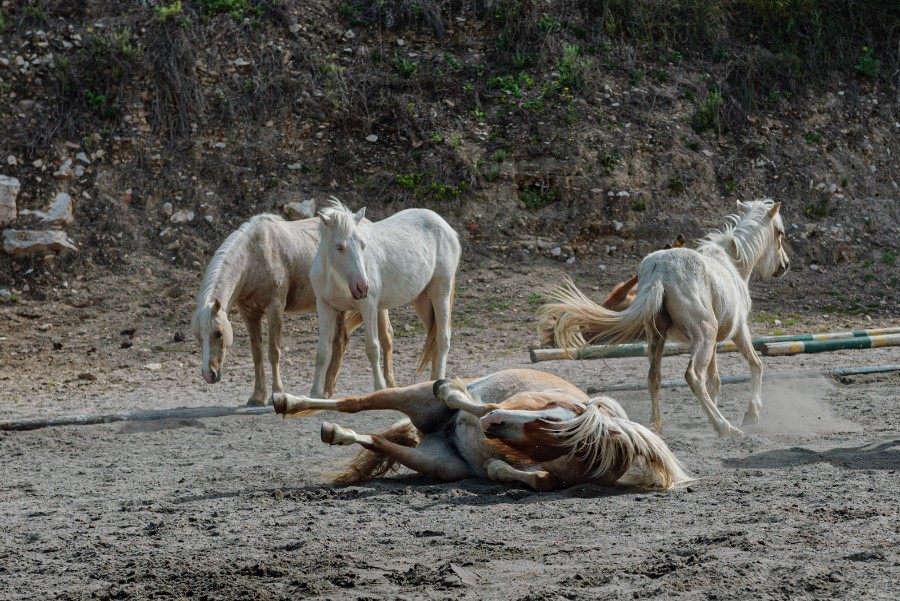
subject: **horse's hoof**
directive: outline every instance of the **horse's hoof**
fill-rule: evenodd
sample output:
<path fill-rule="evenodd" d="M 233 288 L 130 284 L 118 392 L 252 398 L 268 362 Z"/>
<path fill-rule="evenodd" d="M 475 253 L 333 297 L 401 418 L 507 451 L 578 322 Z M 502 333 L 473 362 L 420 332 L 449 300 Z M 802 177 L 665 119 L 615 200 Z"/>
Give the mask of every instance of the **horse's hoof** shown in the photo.
<path fill-rule="evenodd" d="M 452 385 L 451 381 L 447 379 L 439 379 L 434 382 L 433 389 L 433 395 L 440 400 L 442 400 L 438 393 L 439 393 L 439 389 L 446 385 Z"/>
<path fill-rule="evenodd" d="M 759 421 L 759 417 L 756 413 L 747 412 L 744 417 L 742 423 L 742 427 L 753 426 L 758 425 Z"/>
<path fill-rule="evenodd" d="M 266 401 L 252 398 L 247 401 L 246 406 L 251 407 L 260 407 L 265 406 L 268 404 Z"/>
<path fill-rule="evenodd" d="M 270 404 L 272 404 L 276 413 L 279 414 L 285 414 L 287 406 L 287 401 L 285 395 L 282 393 L 274 393 L 270 398 Z"/>
<path fill-rule="evenodd" d="M 744 432 L 734 426 L 730 426 L 728 430 L 725 432 L 723 437 L 732 438 L 742 438 L 746 436 Z"/>
<path fill-rule="evenodd" d="M 336 425 L 333 423 L 325 421 L 321 426 L 320 434 L 322 442 L 328 444 L 333 444 L 336 432 Z"/>

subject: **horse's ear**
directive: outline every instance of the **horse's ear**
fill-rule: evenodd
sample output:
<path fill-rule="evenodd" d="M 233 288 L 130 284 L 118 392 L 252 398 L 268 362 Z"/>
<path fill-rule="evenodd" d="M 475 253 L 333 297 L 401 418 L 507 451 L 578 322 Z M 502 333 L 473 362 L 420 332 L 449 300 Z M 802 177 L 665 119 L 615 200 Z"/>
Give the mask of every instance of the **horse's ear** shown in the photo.
<path fill-rule="evenodd" d="M 327 228 L 332 228 L 334 223 L 333 221 L 329 216 L 322 212 L 317 212 L 317 214 L 320 219 L 324 224 Z"/>
<path fill-rule="evenodd" d="M 776 202 L 772 208 L 768 213 L 768 215 L 770 219 L 774 219 L 774 218 L 779 211 L 781 204 L 781 202 Z"/>
<path fill-rule="evenodd" d="M 365 215 L 365 211 L 366 209 L 367 208 L 363 207 L 355 214 L 354 219 L 357 225 L 361 222 Z"/>
<path fill-rule="evenodd" d="M 733 238 L 729 240 L 729 245 L 728 243 L 730 253 L 732 254 L 733 258 L 737 258 L 739 256 L 738 254 L 738 250 L 737 243 Z"/>
<path fill-rule="evenodd" d="M 212 314 L 214 315 L 218 313 L 221 309 L 221 303 L 220 301 L 217 297 L 214 301 L 212 309 Z"/>
<path fill-rule="evenodd" d="M 737 200 L 737 205 L 739 210 L 742 211 L 746 210 L 748 205 L 741 201 L 742 200 Z"/>

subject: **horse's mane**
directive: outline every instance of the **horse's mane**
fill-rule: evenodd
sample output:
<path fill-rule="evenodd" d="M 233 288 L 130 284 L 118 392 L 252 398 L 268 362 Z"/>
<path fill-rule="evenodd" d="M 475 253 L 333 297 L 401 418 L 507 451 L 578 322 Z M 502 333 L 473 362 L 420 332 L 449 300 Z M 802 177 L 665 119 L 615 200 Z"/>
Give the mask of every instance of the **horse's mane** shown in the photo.
<path fill-rule="evenodd" d="M 348 236 L 355 225 L 354 214 L 344 203 L 332 195 L 328 200 L 329 206 L 324 208 L 319 211 L 323 216 L 331 222 L 331 228 L 322 223 L 320 225 L 320 238 L 324 238 L 328 230 L 330 230 L 340 233 L 342 237 Z"/>
<path fill-rule="evenodd" d="M 592 401 L 584 406 L 585 410 L 573 419 L 556 423 L 552 429 L 560 438 L 560 445 L 571 449 L 570 454 L 589 466 L 589 477 L 597 478 L 613 470 L 625 460 L 629 465 L 637 453 L 633 445 L 626 445 L 624 458 L 621 452 L 621 447 L 612 447 L 608 444 L 611 437 L 622 436 L 623 432 L 599 404 Z M 616 403 L 616 409 L 622 411 L 620 406 Z M 629 437 L 623 437 L 626 441 Z"/>
<path fill-rule="evenodd" d="M 206 269 L 197 299 L 196 309 L 198 310 L 206 303 L 213 288 L 218 281 L 224 262 L 228 256 L 247 232 L 262 222 L 274 222 L 283 221 L 282 217 L 272 214 L 261 214 L 252 217 L 249 221 L 244 223 L 228 236 L 215 252 Z"/>
<path fill-rule="evenodd" d="M 711 232 L 698 243 L 698 251 L 707 248 L 723 248 L 728 250 L 728 244 L 732 241 L 735 255 L 734 259 L 742 267 L 748 270 L 754 268 L 771 244 L 772 234 L 771 228 L 765 227 L 768 214 L 775 204 L 773 199 L 767 199 L 745 202 L 746 210 L 742 215 L 730 215 L 725 218 L 729 221 L 723 229 Z"/>

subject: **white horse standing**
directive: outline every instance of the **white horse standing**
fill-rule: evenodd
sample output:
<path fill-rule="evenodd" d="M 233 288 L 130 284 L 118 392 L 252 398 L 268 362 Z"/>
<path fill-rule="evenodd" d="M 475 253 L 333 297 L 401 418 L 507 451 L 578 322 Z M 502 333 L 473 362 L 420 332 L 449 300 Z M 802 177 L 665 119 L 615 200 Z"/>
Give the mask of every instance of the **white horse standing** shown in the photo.
<path fill-rule="evenodd" d="M 749 364 L 752 381 L 752 396 L 742 425 L 758 424 L 761 405 L 762 364 L 753 347 L 748 321 L 751 304 L 748 283 L 753 271 L 765 278 L 782 276 L 789 270 L 789 260 L 784 249 L 785 229 L 779 212 L 780 204 L 766 199 L 737 204 L 741 214 L 729 216 L 730 223 L 721 231 L 713 232 L 700 242 L 697 249 L 676 248 L 654 252 L 642 261 L 639 272 L 637 297 L 629 308 L 621 312 L 610 311 L 590 301 L 572 283 L 551 293 L 556 302 L 545 305 L 541 312 L 546 322 L 556 318 L 555 335 L 560 347 L 586 344 L 580 332 L 589 332 L 597 338 L 613 344 L 646 335 L 650 363 L 648 385 L 652 403 L 652 419 L 658 433 L 663 432 L 659 405 L 660 369 L 666 336 L 672 333 L 691 344 L 690 361 L 684 377 L 719 436 L 741 436 L 742 432 L 727 421 L 716 406 L 720 382 L 716 364 L 715 343 L 731 338 Z"/>
<path fill-rule="evenodd" d="M 332 199 L 332 206 L 320 212 L 320 244 L 309 275 L 317 298 L 316 304 L 319 321 L 319 335 L 315 373 L 311 397 L 321 396 L 325 370 L 331 358 L 335 324 L 338 311 L 359 311 L 365 324 L 366 352 L 372 368 L 375 389 L 380 390 L 386 386 L 380 367 L 380 344 L 373 328 L 378 312 L 412 302 L 426 330 L 426 339 L 419 365 L 419 372 L 431 361 L 433 379 L 444 378 L 450 343 L 450 324 L 455 275 L 461 252 L 458 235 L 439 215 L 427 209 L 407 209 L 377 223 L 363 222 L 364 208 L 354 214 L 336 199 Z"/>
<path fill-rule="evenodd" d="M 245 323 L 249 335 L 254 367 L 254 389 L 247 405 L 261 405 L 267 402 L 262 337 L 262 316 L 266 316 L 269 334 L 268 354 L 271 366 L 273 393 L 284 390 L 280 372 L 281 338 L 284 312 L 312 312 L 316 306 L 315 295 L 309 279 L 309 272 L 318 247 L 318 218 L 287 222 L 275 215 L 264 214 L 255 216 L 243 224 L 222 243 L 207 266 L 190 326 L 202 349 L 201 373 L 208 383 L 216 383 L 220 380 L 227 350 L 233 344 L 233 334 L 228 312 L 237 307 Z M 359 314 L 337 315 L 338 324 L 333 329 L 337 350 L 328 366 L 324 393 L 329 397 L 333 392 L 349 333 L 361 323 Z M 385 353 L 385 377 L 393 387 L 392 354 L 392 332 L 387 310 L 378 319 L 379 334 Z"/>

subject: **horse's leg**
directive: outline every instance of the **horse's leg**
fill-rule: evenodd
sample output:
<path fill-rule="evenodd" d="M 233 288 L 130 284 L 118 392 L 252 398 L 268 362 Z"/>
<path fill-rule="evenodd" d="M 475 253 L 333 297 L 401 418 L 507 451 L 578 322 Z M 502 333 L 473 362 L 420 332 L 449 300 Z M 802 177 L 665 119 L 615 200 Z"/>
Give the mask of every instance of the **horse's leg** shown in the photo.
<path fill-rule="evenodd" d="M 321 299 L 317 299 L 317 308 L 319 335 L 317 348 L 315 372 L 310 397 L 323 397 L 326 370 L 331 360 L 333 350 L 332 346 L 336 328 L 337 315 L 338 311 Z"/>
<path fill-rule="evenodd" d="M 451 319 L 454 281 L 451 277 L 450 281 L 434 281 L 429 288 L 429 293 L 434 312 L 434 323 L 436 339 L 436 355 L 432 362 L 432 380 L 445 377 L 450 346 L 451 336 Z"/>
<path fill-rule="evenodd" d="M 748 363 L 751 372 L 752 388 L 752 394 L 747 411 L 742 422 L 742 426 L 754 425 L 758 424 L 762 405 L 761 396 L 761 388 L 763 369 L 763 365 L 752 344 L 752 339 L 746 321 L 738 330 L 732 338 L 739 351 Z"/>
<path fill-rule="evenodd" d="M 741 431 L 730 424 L 724 417 L 710 397 L 706 384 L 708 367 L 715 350 L 715 335 L 716 329 L 712 324 L 705 328 L 701 327 L 691 333 L 691 359 L 685 374 L 685 378 L 692 391 L 701 403 L 701 407 L 720 437 L 734 436 L 738 437 L 744 435 Z"/>
<path fill-rule="evenodd" d="M 360 303 L 360 311 L 365 327 L 365 345 L 366 353 L 370 363 L 372 371 L 374 390 L 378 391 L 386 387 L 386 383 L 382 368 L 381 346 L 379 342 L 379 332 L 378 319 L 379 311 L 377 307 L 377 299 L 372 302 L 367 302 Z"/>
<path fill-rule="evenodd" d="M 489 480 L 497 482 L 522 482 L 534 489 L 540 491 L 548 491 L 553 490 L 556 486 L 556 480 L 554 476 L 548 472 L 543 470 L 533 471 L 525 471 L 517 469 L 505 462 L 499 459 L 491 459 L 485 465 Z"/>
<path fill-rule="evenodd" d="M 261 406 L 265 404 L 267 400 L 267 393 L 263 360 L 262 325 L 262 315 L 258 314 L 253 314 L 240 310 L 241 315 L 243 319 L 249 335 L 251 351 L 254 367 L 254 389 L 250 398 L 247 403 L 248 406 Z M 270 337 L 272 328 L 270 323 Z"/>
<path fill-rule="evenodd" d="M 284 388 L 280 371 L 281 347 L 281 337 L 283 328 L 284 314 L 283 304 L 272 304 L 266 312 L 269 338 L 268 351 L 269 361 L 271 366 L 273 393 L 283 392 Z"/>
<path fill-rule="evenodd" d="M 325 375 L 324 392 L 324 396 L 328 398 L 332 397 L 336 388 L 336 381 L 338 377 L 342 362 L 343 357 L 349 342 L 349 333 L 347 330 L 345 319 L 346 315 L 345 311 L 337 311 L 336 315 L 334 336 L 332 342 L 332 355 Z"/>
<path fill-rule="evenodd" d="M 458 410 L 468 413 L 480 418 L 488 414 L 489 412 L 498 408 L 497 404 L 491 404 L 487 405 L 479 403 L 471 397 L 464 385 L 458 385 L 454 382 L 449 380 L 444 379 L 435 381 L 433 388 L 435 397 L 451 409 Z"/>
<path fill-rule="evenodd" d="M 648 355 L 650 362 L 650 367 L 648 373 L 648 387 L 651 398 L 651 419 L 657 434 L 662 434 L 662 425 L 660 408 L 661 364 L 665 346 L 666 336 L 670 321 L 666 318 L 657 318 L 654 323 L 644 329 L 648 342 Z"/>
<path fill-rule="evenodd" d="M 408 447 L 391 442 L 378 435 L 361 435 L 351 430 L 329 422 L 323 422 L 321 429 L 321 438 L 323 442 L 333 445 L 344 445 L 359 444 L 368 450 L 386 455 L 412 470 L 436 479 L 449 482 L 461 480 L 474 475 L 466 463 L 452 451 L 445 438 L 426 435 L 417 447 Z"/>
<path fill-rule="evenodd" d="M 328 399 L 297 396 L 284 393 L 273 395 L 276 413 L 287 415 L 300 414 L 312 411 L 328 410 L 346 413 L 354 413 L 371 410 L 396 410 L 408 416 L 416 428 L 424 432 L 430 432 L 440 427 L 452 415 L 452 411 L 433 395 L 433 382 L 428 381 L 406 387 L 385 389 L 364 395 L 346 397 L 339 399 Z"/>
<path fill-rule="evenodd" d="M 721 383 L 719 373 L 717 367 L 717 356 L 714 352 L 707 368 L 707 381 L 706 385 L 708 393 L 714 405 L 717 406 L 717 399 Z"/>
<path fill-rule="evenodd" d="M 393 371 L 393 329 L 390 322 L 388 310 L 381 310 L 378 315 L 378 334 L 380 343 L 382 348 L 384 375 L 386 387 L 391 388 L 396 388 L 396 383 Z"/>

